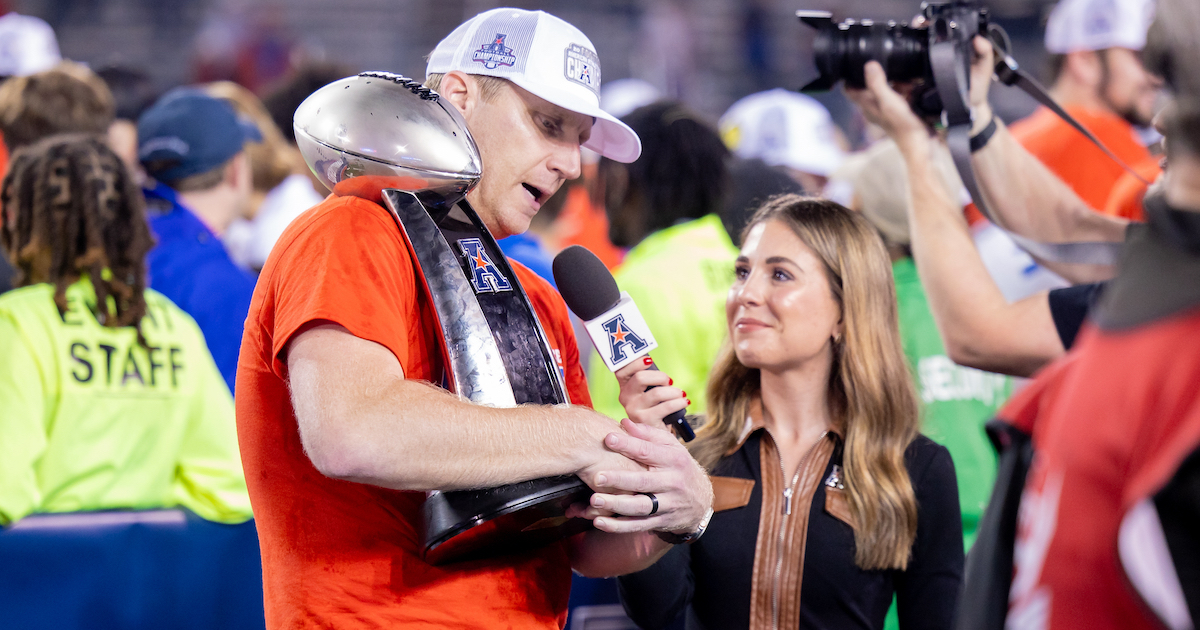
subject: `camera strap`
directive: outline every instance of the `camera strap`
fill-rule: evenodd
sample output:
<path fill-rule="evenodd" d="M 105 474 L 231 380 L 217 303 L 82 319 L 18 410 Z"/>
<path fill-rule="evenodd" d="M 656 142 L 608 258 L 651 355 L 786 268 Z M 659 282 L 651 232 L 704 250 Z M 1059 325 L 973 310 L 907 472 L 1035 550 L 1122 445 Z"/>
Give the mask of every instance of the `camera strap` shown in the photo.
<path fill-rule="evenodd" d="M 1047 90 L 1033 77 L 1021 69 L 1015 60 L 993 43 L 993 47 L 998 60 L 995 67 L 996 77 L 1006 85 L 1017 87 L 1046 107 L 1082 134 L 1117 164 L 1148 187 L 1151 183 L 1114 153 L 1085 127 L 1075 119 L 1051 97 Z"/>
<path fill-rule="evenodd" d="M 1036 258 L 1053 262 L 1076 264 L 1115 265 L 1122 243 L 1102 241 L 1048 243 L 1028 238 L 1003 228 L 995 219 L 977 181 L 971 161 L 970 140 L 971 120 L 968 91 L 969 87 L 968 70 L 960 60 L 969 59 L 969 55 L 956 49 L 956 42 L 946 41 L 931 45 L 929 57 L 936 87 L 943 104 L 947 144 L 959 175 L 976 206 L 985 217 L 1003 231 L 1021 248 Z M 1009 56 L 1002 55 L 1008 68 L 1005 74 L 1012 82 L 1001 77 L 1009 85 L 1016 85 L 1039 101 L 1044 103 L 1070 124 L 1080 131 L 1125 168 L 1132 171 L 1090 133 L 1058 106 L 1039 84 L 1016 66 Z"/>

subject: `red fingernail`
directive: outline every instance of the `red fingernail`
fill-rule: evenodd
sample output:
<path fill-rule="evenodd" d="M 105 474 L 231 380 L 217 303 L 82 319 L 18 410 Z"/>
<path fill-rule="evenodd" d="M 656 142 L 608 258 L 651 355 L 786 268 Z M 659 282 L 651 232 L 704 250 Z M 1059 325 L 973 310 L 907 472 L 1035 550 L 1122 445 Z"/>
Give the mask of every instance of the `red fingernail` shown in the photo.
<path fill-rule="evenodd" d="M 648 366 L 653 364 L 653 359 L 648 356 L 644 357 L 643 358 L 643 363 Z"/>
<path fill-rule="evenodd" d="M 691 404 L 691 402 L 689 398 L 686 402 L 689 407 Z"/>
<path fill-rule="evenodd" d="M 669 381 L 668 385 L 673 385 L 673 378 L 670 378 L 669 376 Z"/>
<path fill-rule="evenodd" d="M 681 397 L 683 397 L 687 398 L 686 391 L 682 391 L 681 389 Z"/>

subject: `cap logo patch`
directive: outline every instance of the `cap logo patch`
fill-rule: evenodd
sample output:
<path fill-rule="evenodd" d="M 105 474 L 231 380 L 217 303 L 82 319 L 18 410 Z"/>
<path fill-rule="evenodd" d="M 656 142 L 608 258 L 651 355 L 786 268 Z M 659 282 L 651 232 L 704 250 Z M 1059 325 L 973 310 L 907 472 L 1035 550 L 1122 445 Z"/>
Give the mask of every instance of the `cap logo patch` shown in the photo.
<path fill-rule="evenodd" d="M 789 133 L 788 128 L 788 115 L 782 107 L 771 107 L 762 113 L 760 122 L 761 142 L 766 151 L 787 151 Z"/>
<path fill-rule="evenodd" d="M 1097 36 L 1109 34 L 1116 29 L 1112 23 L 1112 19 L 1117 12 L 1117 8 L 1112 0 L 1108 0 L 1096 3 L 1092 6 L 1084 25 L 1084 34 L 1091 36 Z"/>
<path fill-rule="evenodd" d="M 504 45 L 508 34 L 497 33 L 491 43 L 484 44 L 473 53 L 472 61 L 483 64 L 486 69 L 495 69 L 499 66 L 513 66 L 516 62 L 516 57 L 512 54 L 513 49 Z"/>
<path fill-rule="evenodd" d="M 565 50 L 564 57 L 565 61 L 564 68 L 565 77 L 569 80 L 578 83 L 599 94 L 601 73 L 598 55 L 586 47 L 576 44 L 570 44 Z"/>

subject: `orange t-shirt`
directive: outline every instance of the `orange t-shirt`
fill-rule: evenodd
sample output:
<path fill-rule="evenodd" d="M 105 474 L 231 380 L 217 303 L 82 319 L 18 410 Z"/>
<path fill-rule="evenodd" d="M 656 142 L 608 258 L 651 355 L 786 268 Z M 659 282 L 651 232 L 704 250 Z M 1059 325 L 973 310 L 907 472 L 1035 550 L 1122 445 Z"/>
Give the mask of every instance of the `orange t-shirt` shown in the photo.
<path fill-rule="evenodd" d="M 285 350 L 292 337 L 308 322 L 325 319 L 343 325 L 355 336 L 379 343 L 395 354 L 408 378 L 440 383 L 443 363 L 433 312 L 400 232 L 385 208 L 357 197 L 330 197 L 295 220 L 278 241 L 260 276 L 246 324 L 239 362 L 236 402 L 240 448 L 261 545 L 266 619 L 268 628 L 561 628 L 565 621 L 571 574 L 565 542 L 526 554 L 433 567 L 420 558 L 423 493 L 398 491 L 325 477 L 315 469 L 303 451 L 288 390 Z M 565 303 L 547 283 L 519 264 L 512 263 L 564 368 L 569 393 L 575 404 L 591 405 Z"/>
<path fill-rule="evenodd" d="M 1099 211 L 1104 209 L 1115 184 L 1126 171 L 1080 133 L 1047 108 L 1041 107 L 1031 115 L 1013 124 L 1010 129 L 1015 138 L 1028 150 L 1069 186 L 1092 208 Z M 1150 158 L 1150 153 L 1139 141 L 1132 126 L 1128 122 L 1112 113 L 1068 106 L 1066 110 L 1127 164 L 1132 166 Z"/>
<path fill-rule="evenodd" d="M 1131 165 L 1141 179 L 1128 172 L 1124 173 L 1114 185 L 1105 206 L 1101 209 L 1104 214 L 1128 219 L 1132 221 L 1145 221 L 1143 200 L 1148 187 L 1142 180 L 1153 182 L 1159 177 L 1162 172 L 1160 165 L 1160 157 L 1152 156 L 1139 163 Z"/>

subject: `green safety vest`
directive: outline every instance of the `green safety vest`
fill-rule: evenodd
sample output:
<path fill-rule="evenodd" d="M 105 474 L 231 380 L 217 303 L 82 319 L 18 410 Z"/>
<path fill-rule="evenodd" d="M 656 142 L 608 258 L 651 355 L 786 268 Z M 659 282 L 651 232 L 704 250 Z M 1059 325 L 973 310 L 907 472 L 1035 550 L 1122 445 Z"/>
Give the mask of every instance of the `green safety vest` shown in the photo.
<path fill-rule="evenodd" d="M 100 325 L 93 314 L 96 300 L 92 283 L 86 278 L 67 288 L 67 311 L 60 315 L 54 301 L 54 285 L 40 284 L 13 290 L 0 297 L 0 524 L 8 524 L 30 513 L 83 511 L 121 508 L 144 509 L 183 506 L 207 519 L 227 523 L 243 522 L 252 517 L 238 450 L 232 398 L 211 357 L 195 321 L 158 292 L 145 290 L 147 311 L 140 324 L 147 346 L 139 345 L 134 327 L 110 328 Z"/>
<path fill-rule="evenodd" d="M 659 347 L 650 353 L 659 368 L 674 379 L 674 386 L 684 390 L 692 402 L 687 413 L 702 414 L 706 405 L 707 379 L 727 333 L 725 300 L 734 279 L 734 264 L 740 251 L 732 243 L 717 215 L 710 215 L 661 230 L 649 236 L 630 251 L 614 276 L 620 289 L 628 293 L 638 307 Z M 596 410 L 617 419 L 626 417 L 618 399 L 619 389 L 615 378 L 599 357 L 593 352 L 588 374 L 589 387 Z"/>

